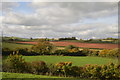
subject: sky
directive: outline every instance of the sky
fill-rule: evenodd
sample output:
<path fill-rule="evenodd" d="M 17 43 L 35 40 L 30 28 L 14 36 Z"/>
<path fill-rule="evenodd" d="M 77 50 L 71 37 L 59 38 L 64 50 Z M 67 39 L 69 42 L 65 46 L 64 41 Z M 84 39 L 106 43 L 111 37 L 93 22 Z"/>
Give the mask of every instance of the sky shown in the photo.
<path fill-rule="evenodd" d="M 75 37 L 79 39 L 88 39 L 92 38 L 94 39 L 105 38 L 109 37 L 118 38 L 118 3 L 116 2 L 2 2 L 2 9 L 0 9 L 0 13 L 2 12 L 2 15 L 0 14 L 0 18 L 2 21 L 2 28 L 4 36 L 13 36 L 25 38 L 31 38 L 29 37 L 36 38 L 46 38 L 44 37 L 51 38 L 70 37 Z"/>

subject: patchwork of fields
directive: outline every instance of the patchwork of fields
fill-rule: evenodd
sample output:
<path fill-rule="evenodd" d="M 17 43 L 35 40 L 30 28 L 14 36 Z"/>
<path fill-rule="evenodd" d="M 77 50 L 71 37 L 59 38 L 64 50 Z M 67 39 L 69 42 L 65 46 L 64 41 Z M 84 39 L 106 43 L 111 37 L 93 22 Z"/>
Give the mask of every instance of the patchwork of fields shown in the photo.
<path fill-rule="evenodd" d="M 87 43 L 73 42 L 60 41 L 56 41 L 52 42 L 53 41 L 49 42 L 57 46 L 64 46 L 73 45 L 78 47 L 87 48 L 96 48 L 105 49 L 109 49 L 118 48 L 118 44 L 110 44 L 96 43 Z M 30 44 L 37 44 L 37 42 L 17 42 L 17 43 Z"/>
<path fill-rule="evenodd" d="M 117 62 L 118 64 L 118 60 L 114 58 L 106 58 L 108 57 L 104 58 L 100 57 L 95 56 L 97 57 L 87 56 L 48 56 L 45 55 L 41 56 L 24 56 L 22 57 L 26 60 L 25 61 L 29 62 L 36 61 L 42 61 L 46 62 L 47 65 L 54 64 L 61 62 L 72 62 L 73 64 L 73 66 L 85 66 L 87 64 L 95 64 L 102 65 L 107 64 L 112 62 L 116 64 Z M 53 44 L 59 47 L 71 45 L 73 45 L 84 48 L 100 48 L 109 49 L 116 48 L 119 46 L 116 44 L 106 44 L 90 43 L 86 43 L 70 42 L 50 42 Z M 38 75 L 28 74 L 12 73 L 7 73 L 3 72 L 2 74 L 4 75 L 1 77 L 6 78 L 59 78 L 55 80 L 57 80 L 61 79 L 64 80 L 62 79 L 64 78 L 53 76 L 48 76 Z M 31 48 L 32 45 L 29 44 L 37 44 L 37 42 L 23 42 L 11 43 L 3 42 L 3 47 L 7 47 L 11 49 L 15 49 L 19 47 L 20 48 L 29 48 L 27 49 Z M 76 80 L 78 79 L 73 79 Z M 4 57 L 6 57 L 5 55 Z M 70 80 L 69 78 L 68 80 Z M 71 80 L 73 80 L 72 78 Z M 78 80 L 80 80 L 79 78 Z"/>

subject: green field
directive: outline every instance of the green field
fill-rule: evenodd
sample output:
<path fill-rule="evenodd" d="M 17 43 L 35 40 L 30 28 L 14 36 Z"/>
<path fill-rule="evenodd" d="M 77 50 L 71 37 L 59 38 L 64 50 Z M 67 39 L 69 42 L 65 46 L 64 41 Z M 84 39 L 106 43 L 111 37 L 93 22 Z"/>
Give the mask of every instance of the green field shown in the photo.
<path fill-rule="evenodd" d="M 24 44 L 11 43 L 3 42 L 2 45 L 3 49 L 5 46 L 5 48 L 9 48 L 13 50 L 13 49 L 18 48 L 29 48 L 27 49 L 31 48 L 32 45 Z"/>
<path fill-rule="evenodd" d="M 23 57 L 26 61 L 30 62 L 35 61 L 44 61 L 48 64 L 54 64 L 60 62 L 65 62 L 69 61 L 73 62 L 73 65 L 80 66 L 82 66 L 88 64 L 100 64 L 98 65 L 106 64 L 110 62 L 117 63 L 117 60 L 115 59 L 106 58 L 96 57 L 89 57 L 91 56 L 84 57 L 80 57 L 66 56 L 25 56 Z"/>
<path fill-rule="evenodd" d="M 49 76 L 39 75 L 29 74 L 23 73 L 25 74 L 19 73 L 14 73 L 2 72 L 2 78 L 61 78 L 59 77 L 53 76 Z"/>
<path fill-rule="evenodd" d="M 23 73 L 25 74 L 19 73 L 12 73 L 4 72 L 0 72 L 1 75 L 2 73 L 2 77 L 3 79 L 1 80 L 7 80 L 5 79 L 13 80 L 14 77 L 15 79 L 16 80 L 17 77 L 19 80 L 27 80 L 25 79 L 32 80 L 38 80 L 33 78 L 38 78 L 40 80 L 87 80 L 87 79 L 73 78 L 68 78 L 55 76 L 51 76 L 39 75 L 29 74 Z"/>

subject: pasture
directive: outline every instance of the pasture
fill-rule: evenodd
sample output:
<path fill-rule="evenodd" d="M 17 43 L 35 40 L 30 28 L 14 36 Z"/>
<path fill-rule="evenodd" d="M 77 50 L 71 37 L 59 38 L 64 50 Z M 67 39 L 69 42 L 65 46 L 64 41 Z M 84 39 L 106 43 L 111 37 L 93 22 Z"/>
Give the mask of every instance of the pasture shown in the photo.
<path fill-rule="evenodd" d="M 83 66 L 87 64 L 96 64 L 100 65 L 109 63 L 110 62 L 117 63 L 117 60 L 115 59 L 106 58 L 98 57 L 90 57 L 92 56 L 82 57 L 68 56 L 24 56 L 22 57 L 26 60 L 25 61 L 29 62 L 36 61 L 44 61 L 48 64 L 55 64 L 59 62 L 71 62 L 74 64 L 72 65 L 79 66 Z"/>
<path fill-rule="evenodd" d="M 31 48 L 32 45 L 26 44 L 21 44 L 13 43 L 3 42 L 2 45 L 3 48 L 8 48 L 12 50 L 18 48 L 29 48 L 27 49 Z"/>

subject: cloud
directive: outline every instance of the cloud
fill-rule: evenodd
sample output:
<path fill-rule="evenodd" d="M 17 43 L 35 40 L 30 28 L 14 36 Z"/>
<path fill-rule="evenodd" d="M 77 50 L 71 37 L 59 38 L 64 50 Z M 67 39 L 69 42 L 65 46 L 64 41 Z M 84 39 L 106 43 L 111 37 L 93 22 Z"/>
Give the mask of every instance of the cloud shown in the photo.
<path fill-rule="evenodd" d="M 0 11 L 5 12 L 12 11 L 14 7 L 18 7 L 20 5 L 16 2 L 1 2 L 0 5 L 2 8 L 0 8 Z"/>
<path fill-rule="evenodd" d="M 107 17 L 105 16 L 110 17 L 108 16 L 113 15 L 117 13 L 117 3 L 32 3 L 31 6 L 34 7 L 36 12 L 33 14 L 27 15 L 29 14 L 25 15 L 18 13 L 7 13 L 7 15 L 5 21 L 7 23 L 17 24 L 31 26 L 36 26 L 49 24 L 50 25 L 68 24 L 69 24 L 73 23 L 78 22 L 87 18 L 98 19 L 96 18 Z M 13 20 L 8 20 L 11 19 Z M 87 6 L 89 7 L 86 7 Z"/>
<path fill-rule="evenodd" d="M 113 2 L 101 2 L 97 3 L 93 2 L 77 2 L 79 3 L 71 2 L 64 3 L 64 2 L 59 3 L 55 2 L 51 3 L 45 3 L 39 2 L 41 3 L 31 2 L 33 3 L 29 3 L 29 5 L 25 5 L 33 9 L 34 9 L 35 12 L 31 14 L 24 14 L 13 10 L 14 7 L 19 5 L 19 3 L 5 4 L 7 6 L 3 6 L 6 14 L 3 17 L 4 31 L 8 34 L 10 35 L 12 32 L 12 35 L 22 37 L 23 37 L 24 34 L 24 37 L 47 37 L 72 37 L 72 36 L 84 38 L 99 38 L 108 37 L 112 35 L 114 37 L 116 37 L 117 33 L 117 27 L 118 29 L 117 22 L 117 16 L 118 12 L 117 7 L 118 9 L 117 3 Z M 115 23 L 110 23 L 107 21 L 103 21 L 104 19 L 108 20 L 106 19 L 110 18 L 110 20 L 115 20 Z M 99 19 L 104 22 L 95 22 Z M 10 9 L 11 9 L 11 11 L 7 10 Z M 90 19 L 89 20 L 89 21 L 86 20 Z M 112 18 L 113 17 L 115 18 Z M 85 23 L 86 22 L 88 23 Z"/>

